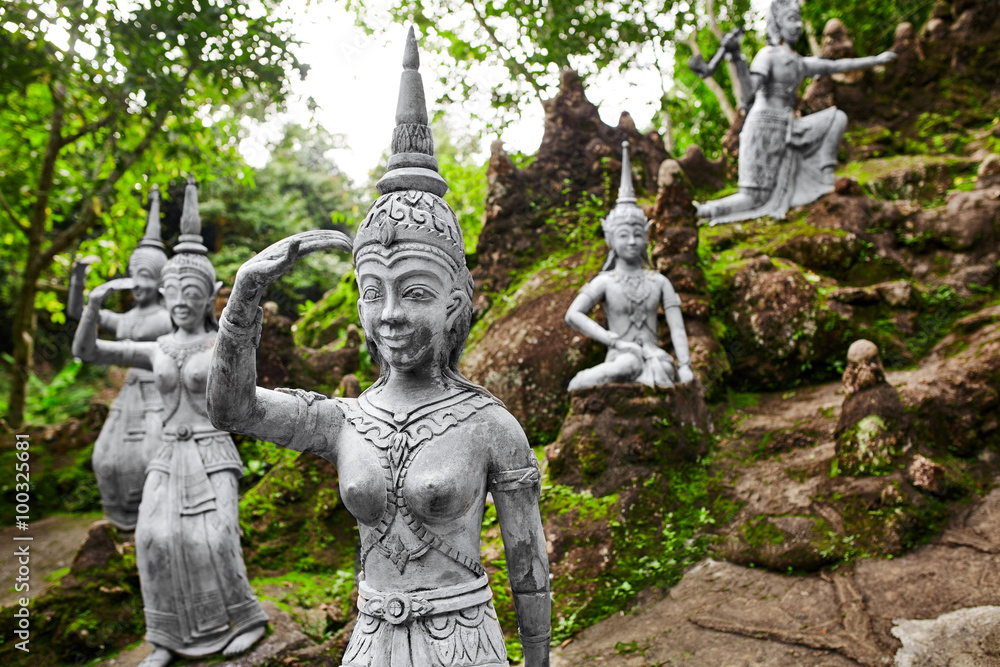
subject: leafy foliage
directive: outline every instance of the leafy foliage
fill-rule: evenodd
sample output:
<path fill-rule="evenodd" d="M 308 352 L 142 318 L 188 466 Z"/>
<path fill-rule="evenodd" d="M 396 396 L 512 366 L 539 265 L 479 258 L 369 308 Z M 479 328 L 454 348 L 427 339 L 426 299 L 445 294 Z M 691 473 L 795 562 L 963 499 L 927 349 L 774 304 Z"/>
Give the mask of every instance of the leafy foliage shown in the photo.
<path fill-rule="evenodd" d="M 213 171 L 231 171 L 240 168 L 236 152 L 243 116 L 258 114 L 285 99 L 287 70 L 299 65 L 292 54 L 287 22 L 276 16 L 280 4 L 272 0 L 250 3 L 239 0 L 167 0 L 146 5 L 115 1 L 97 4 L 89 0 L 58 0 L 41 4 L 21 0 L 0 6 L 1 71 L 9 75 L 0 86 L 0 197 L 0 235 L 5 241 L 0 257 L 20 274 L 19 282 L 4 285 L 3 292 L 16 295 L 12 328 L 16 377 L 8 407 L 8 419 L 14 426 L 21 424 L 26 382 L 32 371 L 37 293 L 49 290 L 42 278 L 63 281 L 71 263 L 69 254 L 79 242 L 79 251 L 101 257 L 100 270 L 106 277 L 122 269 L 141 232 L 143 219 L 135 191 L 190 171 L 203 180 Z M 107 237 L 81 240 L 89 230 L 110 229 Z"/>

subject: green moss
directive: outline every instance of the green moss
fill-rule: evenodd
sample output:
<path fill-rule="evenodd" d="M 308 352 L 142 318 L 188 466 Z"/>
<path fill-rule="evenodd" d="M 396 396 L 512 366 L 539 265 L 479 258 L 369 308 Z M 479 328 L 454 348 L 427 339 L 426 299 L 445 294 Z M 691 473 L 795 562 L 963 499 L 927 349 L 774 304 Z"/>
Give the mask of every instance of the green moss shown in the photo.
<path fill-rule="evenodd" d="M 785 535 L 780 529 L 769 521 L 769 517 L 765 515 L 761 515 L 752 519 L 740 528 L 748 544 L 753 548 L 758 548 L 766 544 L 779 545 L 785 541 Z"/>
<path fill-rule="evenodd" d="M 289 613 L 292 617 L 313 640 L 321 643 L 344 626 L 348 617 L 352 613 L 350 599 L 354 584 L 354 570 L 337 570 L 320 574 L 305 573 L 292 571 L 279 576 L 254 578 L 251 583 L 259 598 L 273 600 L 279 608 Z M 306 612 L 318 609 L 322 604 L 335 610 L 332 616 L 343 619 L 335 622 L 329 614 L 310 614 Z"/>

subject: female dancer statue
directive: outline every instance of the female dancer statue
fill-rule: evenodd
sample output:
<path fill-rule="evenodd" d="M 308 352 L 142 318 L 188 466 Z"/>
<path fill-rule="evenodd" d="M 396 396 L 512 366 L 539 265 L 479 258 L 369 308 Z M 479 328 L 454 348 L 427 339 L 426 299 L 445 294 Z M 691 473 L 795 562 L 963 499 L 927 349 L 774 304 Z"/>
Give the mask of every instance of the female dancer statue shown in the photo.
<path fill-rule="evenodd" d="M 184 204 L 180 240 L 162 272 L 160 289 L 175 330 L 153 342 L 97 341 L 94 322 L 103 299 L 110 291 L 132 288 L 132 279 L 113 280 L 94 289 L 74 341 L 73 354 L 88 361 L 137 367 L 152 371 L 164 404 L 162 441 L 148 465 L 136 529 L 136 555 L 143 598 L 147 637 L 154 650 L 139 667 L 162 667 L 176 656 L 197 657 L 221 651 L 228 656 L 246 650 L 263 635 L 267 619 L 248 581 L 239 540 L 238 487 L 243 465 L 230 435 L 213 427 L 206 412 L 206 381 L 217 329 L 213 308 L 215 295 L 220 285 L 201 239 L 195 180 L 189 176 Z"/>
<path fill-rule="evenodd" d="M 768 216 L 781 219 L 789 208 L 809 203 L 833 190 L 837 151 L 847 124 L 847 115 L 834 106 L 801 118 L 794 118 L 795 93 L 805 78 L 874 67 L 892 62 L 897 55 L 890 51 L 871 57 L 832 60 L 798 55 L 792 48 L 803 32 L 799 0 L 773 0 L 766 13 L 767 45 L 756 55 L 750 68 L 752 104 L 740 135 L 739 166 L 739 193 L 700 205 L 697 215 L 709 219 L 713 225 Z"/>
<path fill-rule="evenodd" d="M 418 67 L 417 47 L 412 28 L 408 37 L 388 171 L 378 183 L 379 199 L 372 205 L 353 242 L 336 231 L 305 232 L 275 244 L 241 267 L 222 320 L 209 380 L 209 410 L 216 425 L 297 450 L 312 452 L 337 464 L 342 501 L 358 521 L 361 539 L 360 615 L 343 659 L 344 667 L 501 667 L 509 664 L 480 555 L 480 536 L 487 493 L 491 491 L 501 528 L 527 667 L 548 665 L 550 626 L 549 570 L 539 508 L 539 467 L 519 424 L 492 395 L 463 377 L 456 368 L 471 325 L 473 281 L 466 264 L 461 230 L 454 213 L 442 198 L 448 186 L 438 172 Z M 255 348 L 260 337 L 262 292 L 306 253 L 333 247 L 353 251 L 360 294 L 358 306 L 369 352 L 381 368 L 380 379 L 357 399 L 333 399 L 300 390 L 272 391 L 255 386 Z"/>
<path fill-rule="evenodd" d="M 147 464 L 160 445 L 163 404 L 152 372 L 134 366 L 128 373 L 125 383 L 115 400 L 94 446 L 92 464 L 100 493 L 105 517 L 119 529 L 130 531 L 135 529 Z M 109 310 L 89 309 L 82 314 L 85 263 L 74 265 L 66 314 L 75 319 L 86 318 L 79 324 L 80 329 L 94 330 L 95 319 L 101 328 L 114 334 L 117 340 L 153 341 L 172 330 L 169 314 L 160 301 L 158 289 L 161 272 L 167 260 L 160 237 L 160 192 L 154 185 L 149 197 L 149 211 L 144 235 L 129 258 L 128 273 L 135 285 L 132 290 L 136 305 L 123 315 Z"/>

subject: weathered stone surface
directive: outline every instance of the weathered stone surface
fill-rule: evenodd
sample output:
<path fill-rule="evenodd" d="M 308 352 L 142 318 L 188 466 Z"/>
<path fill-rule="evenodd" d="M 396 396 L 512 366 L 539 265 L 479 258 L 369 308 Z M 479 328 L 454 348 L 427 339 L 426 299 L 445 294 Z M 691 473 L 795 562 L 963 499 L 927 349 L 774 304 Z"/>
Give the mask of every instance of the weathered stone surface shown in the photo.
<path fill-rule="evenodd" d="M 74 558 L 70 571 L 77 575 L 86 570 L 103 567 L 113 560 L 120 559 L 120 554 L 116 545 L 117 539 L 117 530 L 110 522 L 103 520 L 94 523 L 90 526 L 87 537 Z"/>
<path fill-rule="evenodd" d="M 727 316 L 735 332 L 728 345 L 733 373 L 746 379 L 746 385 L 777 386 L 794 381 L 801 374 L 801 365 L 825 358 L 840 346 L 846 323 L 833 311 L 819 308 L 816 285 L 808 280 L 798 268 L 779 269 L 768 256 L 761 256 L 750 261 L 737 272 L 733 279 L 732 309 Z"/>
<path fill-rule="evenodd" d="M 560 483 L 588 489 L 595 495 L 605 495 L 646 476 L 659 467 L 693 461 L 706 452 L 709 443 L 707 435 L 712 427 L 702 388 L 698 381 L 665 389 L 655 389 L 636 384 L 609 384 L 572 392 L 570 412 L 563 424 L 557 440 L 545 449 L 551 478 Z"/>
<path fill-rule="evenodd" d="M 916 454 L 907 468 L 907 478 L 913 486 L 924 491 L 939 495 L 945 492 L 945 469 L 922 455 Z"/>
<path fill-rule="evenodd" d="M 725 185 L 726 171 L 726 162 L 725 157 L 721 157 L 714 161 L 708 159 L 698 145 L 690 145 L 686 150 L 684 156 L 676 161 L 692 184 L 697 190 L 709 190 L 713 191 L 721 189 Z M 662 178 L 660 178 L 660 188 L 664 185 Z"/>
<path fill-rule="evenodd" d="M 895 657 L 895 666 L 900 667 L 977 667 L 997 664 L 1000 654 L 995 645 L 996 630 L 1000 627 L 1000 606 L 984 606 L 961 609 L 927 620 L 896 620 L 891 633 L 904 644 Z"/>

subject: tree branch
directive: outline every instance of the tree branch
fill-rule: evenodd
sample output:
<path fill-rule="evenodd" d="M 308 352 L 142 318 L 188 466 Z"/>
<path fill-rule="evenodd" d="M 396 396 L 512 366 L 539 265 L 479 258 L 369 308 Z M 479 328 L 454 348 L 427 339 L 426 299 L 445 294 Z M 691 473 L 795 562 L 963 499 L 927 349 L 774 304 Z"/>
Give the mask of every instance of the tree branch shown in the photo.
<path fill-rule="evenodd" d="M 735 65 L 728 56 L 725 60 L 729 76 L 735 99 L 737 103 L 744 98 L 742 87 Z M 718 41 L 722 41 L 723 33 L 718 23 L 716 12 L 715 0 L 707 0 L 707 6 L 706 6 L 709 29 Z M 735 116 L 729 120 L 731 124 Z"/>
<path fill-rule="evenodd" d="M 61 146 L 70 145 L 88 134 L 94 133 L 100 129 L 112 123 L 117 116 L 118 111 L 116 108 L 114 111 L 95 123 L 85 124 L 81 129 L 74 133 L 61 138 Z"/>
<path fill-rule="evenodd" d="M 30 226 L 22 220 L 18 218 L 12 210 L 1 192 L 0 193 L 0 205 L 15 224 L 20 231 L 26 235 L 30 232 Z"/>
<path fill-rule="evenodd" d="M 498 38 L 494 29 L 486 23 L 485 18 L 480 12 L 476 6 L 473 0 L 465 0 L 465 4 L 469 5 L 472 9 L 478 23 L 486 32 L 490 40 L 498 51 L 508 53 L 504 59 L 506 64 L 509 69 L 513 69 L 523 75 L 535 91 L 540 102 L 542 99 L 543 90 L 537 82 L 532 74 L 520 63 L 514 58 L 510 50 L 503 45 Z"/>

